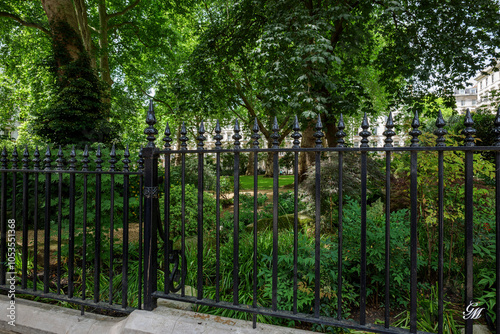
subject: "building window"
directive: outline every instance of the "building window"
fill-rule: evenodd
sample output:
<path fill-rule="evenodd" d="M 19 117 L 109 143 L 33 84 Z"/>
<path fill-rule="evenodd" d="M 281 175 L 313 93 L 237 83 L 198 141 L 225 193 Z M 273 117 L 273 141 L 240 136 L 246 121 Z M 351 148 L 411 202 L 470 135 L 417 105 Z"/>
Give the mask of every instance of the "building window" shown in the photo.
<path fill-rule="evenodd" d="M 486 81 L 485 85 L 487 88 L 488 84 L 488 77 L 486 77 Z"/>
<path fill-rule="evenodd" d="M 461 100 L 461 106 L 465 106 L 465 100 Z"/>
<path fill-rule="evenodd" d="M 359 147 L 360 143 L 357 141 L 354 142 L 354 147 Z"/>
<path fill-rule="evenodd" d="M 480 90 L 482 90 L 482 80 L 480 83 Z"/>
<path fill-rule="evenodd" d="M 476 100 L 472 100 L 472 104 L 473 106 L 477 104 L 477 101 Z"/>

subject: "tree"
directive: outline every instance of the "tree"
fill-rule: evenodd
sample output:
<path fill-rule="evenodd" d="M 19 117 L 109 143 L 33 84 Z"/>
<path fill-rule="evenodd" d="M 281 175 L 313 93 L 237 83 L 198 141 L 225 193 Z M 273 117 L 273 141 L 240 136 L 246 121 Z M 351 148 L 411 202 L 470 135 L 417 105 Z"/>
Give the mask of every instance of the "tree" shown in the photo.
<path fill-rule="evenodd" d="M 499 4 L 494 1 L 479 1 L 471 3 L 445 2 L 435 0 L 394 2 L 385 1 L 244 0 L 220 3 L 216 1 L 206 4 L 200 31 L 200 42 L 183 71 L 183 81 L 187 72 L 191 79 L 188 89 L 202 92 L 203 102 L 196 98 L 189 101 L 208 114 L 216 114 L 224 110 L 237 111 L 236 105 L 244 107 L 251 118 L 242 114 L 242 119 L 257 118 L 265 137 L 273 115 L 283 120 L 298 112 L 305 127 L 302 146 L 311 147 L 314 119 L 317 114 L 321 114 L 326 133 L 326 143 L 335 147 L 336 124 L 340 113 L 345 115 L 374 111 L 374 106 L 414 105 L 433 88 L 433 95 L 446 97 L 482 67 L 485 61 L 496 54 L 495 47 L 499 45 Z M 301 172 L 307 170 L 307 156 L 303 155 Z"/>
<path fill-rule="evenodd" d="M 179 46 L 178 29 L 183 19 L 173 15 L 186 13 L 190 2 L 174 3 L 143 0 L 134 0 L 124 4 L 120 1 L 93 0 L 43 0 L 41 4 L 16 0 L 0 4 L 0 43 L 5 62 L 2 66 L 5 74 L 14 73 L 21 78 L 22 73 L 14 68 L 16 63 L 31 63 L 30 56 L 34 59 L 32 70 L 43 73 L 45 83 L 54 83 L 51 97 L 41 102 L 40 91 L 35 91 L 36 96 L 31 96 L 27 105 L 17 102 L 25 111 L 22 116 L 32 115 L 33 128 L 46 139 L 62 143 L 73 139 L 85 141 L 107 140 L 115 136 L 116 127 L 109 125 L 133 115 L 116 110 L 117 105 L 128 106 L 124 99 L 144 98 L 159 79 L 170 72 L 174 63 L 176 50 Z M 17 53 L 14 48 L 28 40 L 33 42 L 33 51 L 25 46 L 26 55 Z M 17 89 L 33 83 L 34 79 L 26 76 L 24 81 L 15 85 Z M 54 75 L 52 80 L 49 71 Z"/>

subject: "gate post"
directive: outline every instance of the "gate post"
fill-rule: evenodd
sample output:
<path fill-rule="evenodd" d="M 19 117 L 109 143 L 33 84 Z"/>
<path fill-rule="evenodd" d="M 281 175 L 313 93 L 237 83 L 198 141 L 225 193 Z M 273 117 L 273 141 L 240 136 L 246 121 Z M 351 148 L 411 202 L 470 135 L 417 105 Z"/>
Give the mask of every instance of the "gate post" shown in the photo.
<path fill-rule="evenodd" d="M 149 142 L 143 150 L 143 156 L 145 160 L 144 171 L 144 221 L 144 309 L 150 311 L 155 308 L 157 299 L 151 295 L 157 290 L 157 258 L 158 254 L 157 249 L 157 224 L 159 217 L 158 157 L 157 150 L 154 143 L 155 136 L 159 132 L 153 127 L 156 122 L 153 107 L 153 101 L 151 100 L 149 109 L 147 115 L 146 122 L 149 126 L 143 132 L 148 135 L 147 139 Z"/>

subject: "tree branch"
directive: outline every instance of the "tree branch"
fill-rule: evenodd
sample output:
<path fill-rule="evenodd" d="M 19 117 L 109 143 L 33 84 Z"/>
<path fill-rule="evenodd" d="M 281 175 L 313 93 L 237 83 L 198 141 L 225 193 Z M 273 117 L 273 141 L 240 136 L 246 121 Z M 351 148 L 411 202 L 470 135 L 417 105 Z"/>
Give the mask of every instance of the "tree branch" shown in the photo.
<path fill-rule="evenodd" d="M 136 1 L 125 8 L 122 11 L 110 14 L 108 16 L 109 19 L 122 15 L 126 14 L 129 11 L 135 7 L 139 4 L 140 0 L 136 0 Z"/>
<path fill-rule="evenodd" d="M 155 97 L 149 94 L 143 89 L 140 87 L 138 87 L 140 91 L 148 97 L 152 99 L 153 99 L 153 101 L 159 102 L 165 104 L 170 110 L 172 112 L 174 111 L 170 104 L 167 102 L 161 99 Z"/>
<path fill-rule="evenodd" d="M 4 12 L 0 12 L 0 17 L 7 17 L 12 19 L 24 26 L 29 27 L 35 28 L 41 31 L 48 36 L 51 37 L 51 34 L 49 30 L 38 24 L 22 20 L 19 16 L 10 13 Z"/>

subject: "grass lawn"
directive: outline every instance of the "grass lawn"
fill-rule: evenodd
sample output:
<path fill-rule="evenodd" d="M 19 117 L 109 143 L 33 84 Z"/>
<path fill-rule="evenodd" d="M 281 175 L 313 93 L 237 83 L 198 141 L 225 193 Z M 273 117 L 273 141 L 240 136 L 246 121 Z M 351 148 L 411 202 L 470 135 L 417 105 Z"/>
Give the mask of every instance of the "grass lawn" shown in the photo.
<path fill-rule="evenodd" d="M 250 175 L 251 176 L 245 175 L 240 177 L 240 190 L 253 190 L 254 184 L 254 176 Z M 258 189 L 262 190 L 271 189 L 273 188 L 273 178 L 266 178 L 262 175 L 258 175 Z M 293 184 L 294 182 L 294 175 L 279 175 L 279 187 L 282 187 L 286 185 Z"/>

